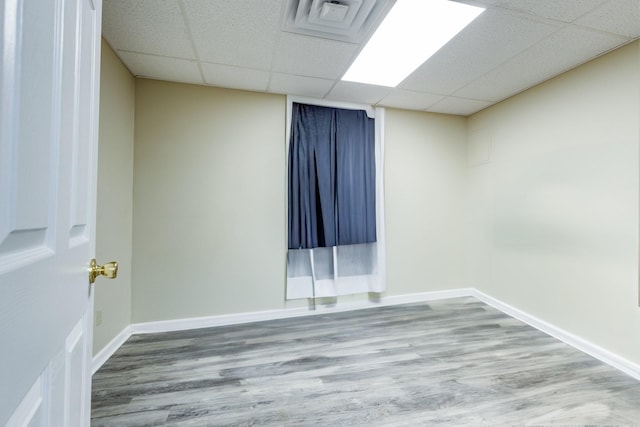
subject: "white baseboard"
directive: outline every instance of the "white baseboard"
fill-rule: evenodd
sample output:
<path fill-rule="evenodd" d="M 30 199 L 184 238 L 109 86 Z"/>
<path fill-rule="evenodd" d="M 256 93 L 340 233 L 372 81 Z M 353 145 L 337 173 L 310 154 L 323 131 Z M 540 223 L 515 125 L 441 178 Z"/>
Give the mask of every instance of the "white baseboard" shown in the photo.
<path fill-rule="evenodd" d="M 291 308 L 254 312 L 181 319 L 140 323 L 136 323 L 127 327 L 93 358 L 93 374 L 99 369 L 132 334 L 139 334 L 168 332 L 237 324 L 315 315 L 385 306 L 430 301 L 460 297 L 472 296 L 504 313 L 521 321 L 635 378 L 640 380 L 640 366 L 605 349 L 488 295 L 474 288 L 461 288 L 457 289 L 384 297 L 377 301 L 359 301 L 333 305 L 317 305 L 315 310 L 308 307 Z"/>
<path fill-rule="evenodd" d="M 382 299 L 382 303 L 378 305 L 394 305 L 412 303 L 438 300 L 461 297 L 473 296 L 475 289 L 471 288 L 458 288 L 458 289 L 435 291 L 386 297 Z"/>
<path fill-rule="evenodd" d="M 101 350 L 93 357 L 92 362 L 92 376 L 127 340 L 132 334 L 132 329 L 131 325 L 126 327 L 115 337 Z"/>
<path fill-rule="evenodd" d="M 630 361 L 599 346 L 549 323 L 505 303 L 476 289 L 473 289 L 472 295 L 487 304 L 506 314 L 519 320 L 563 342 L 617 369 L 625 373 L 640 381 L 640 365 Z"/>
<path fill-rule="evenodd" d="M 331 305 L 317 304 L 314 310 L 308 307 L 288 308 L 264 311 L 181 319 L 140 323 L 131 324 L 132 333 L 136 334 L 166 332 L 212 327 L 288 318 L 355 310 L 384 306 L 410 303 L 466 296 L 472 296 L 473 288 L 463 289 L 447 290 L 395 296 L 383 297 L 378 301 L 367 300 Z"/>

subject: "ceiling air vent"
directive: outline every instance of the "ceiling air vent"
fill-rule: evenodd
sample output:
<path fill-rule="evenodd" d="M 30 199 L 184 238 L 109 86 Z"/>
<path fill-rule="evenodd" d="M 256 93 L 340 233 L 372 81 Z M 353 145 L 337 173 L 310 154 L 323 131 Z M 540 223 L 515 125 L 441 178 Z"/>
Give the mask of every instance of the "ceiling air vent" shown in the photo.
<path fill-rule="evenodd" d="M 283 27 L 284 31 L 336 40 L 358 43 L 365 42 L 394 4 L 396 0 L 289 0 L 286 19 Z"/>

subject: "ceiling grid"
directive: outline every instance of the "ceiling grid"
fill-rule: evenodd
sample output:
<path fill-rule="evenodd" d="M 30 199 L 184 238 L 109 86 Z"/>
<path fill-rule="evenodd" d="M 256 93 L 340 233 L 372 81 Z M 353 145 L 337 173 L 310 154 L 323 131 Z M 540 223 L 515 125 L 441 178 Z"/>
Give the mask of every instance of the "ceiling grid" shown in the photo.
<path fill-rule="evenodd" d="M 395 1 L 388 0 L 105 0 L 103 4 L 103 35 L 131 72 L 139 77 L 247 90 L 287 94 L 467 116 L 635 40 L 640 36 L 640 0 L 453 0 L 487 8 L 485 12 L 395 88 L 342 81 L 342 76 Z M 358 10 L 376 14 L 357 16 Z"/>

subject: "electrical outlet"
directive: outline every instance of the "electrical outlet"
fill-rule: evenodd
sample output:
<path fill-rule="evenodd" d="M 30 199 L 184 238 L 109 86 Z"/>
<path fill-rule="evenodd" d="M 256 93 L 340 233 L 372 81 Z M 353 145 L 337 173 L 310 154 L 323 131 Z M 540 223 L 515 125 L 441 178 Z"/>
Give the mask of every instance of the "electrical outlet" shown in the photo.
<path fill-rule="evenodd" d="M 101 325 L 102 323 L 102 310 L 96 310 L 95 317 L 95 325 L 96 327 Z"/>

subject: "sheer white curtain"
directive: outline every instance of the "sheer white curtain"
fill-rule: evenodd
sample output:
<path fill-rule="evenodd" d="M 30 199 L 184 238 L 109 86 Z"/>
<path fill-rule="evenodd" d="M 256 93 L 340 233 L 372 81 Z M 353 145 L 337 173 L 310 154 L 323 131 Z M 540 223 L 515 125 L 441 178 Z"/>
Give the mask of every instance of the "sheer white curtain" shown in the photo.
<path fill-rule="evenodd" d="M 306 249 L 289 249 L 287 256 L 287 284 L 286 299 L 332 297 L 360 293 L 382 293 L 385 289 L 385 248 L 383 176 L 384 148 L 384 109 L 337 103 L 326 103 L 322 101 L 294 98 L 288 98 L 287 153 L 289 149 L 291 122 L 291 107 L 292 101 L 339 108 L 366 110 L 368 115 L 375 118 L 376 204 L 376 242 L 360 244 Z"/>

